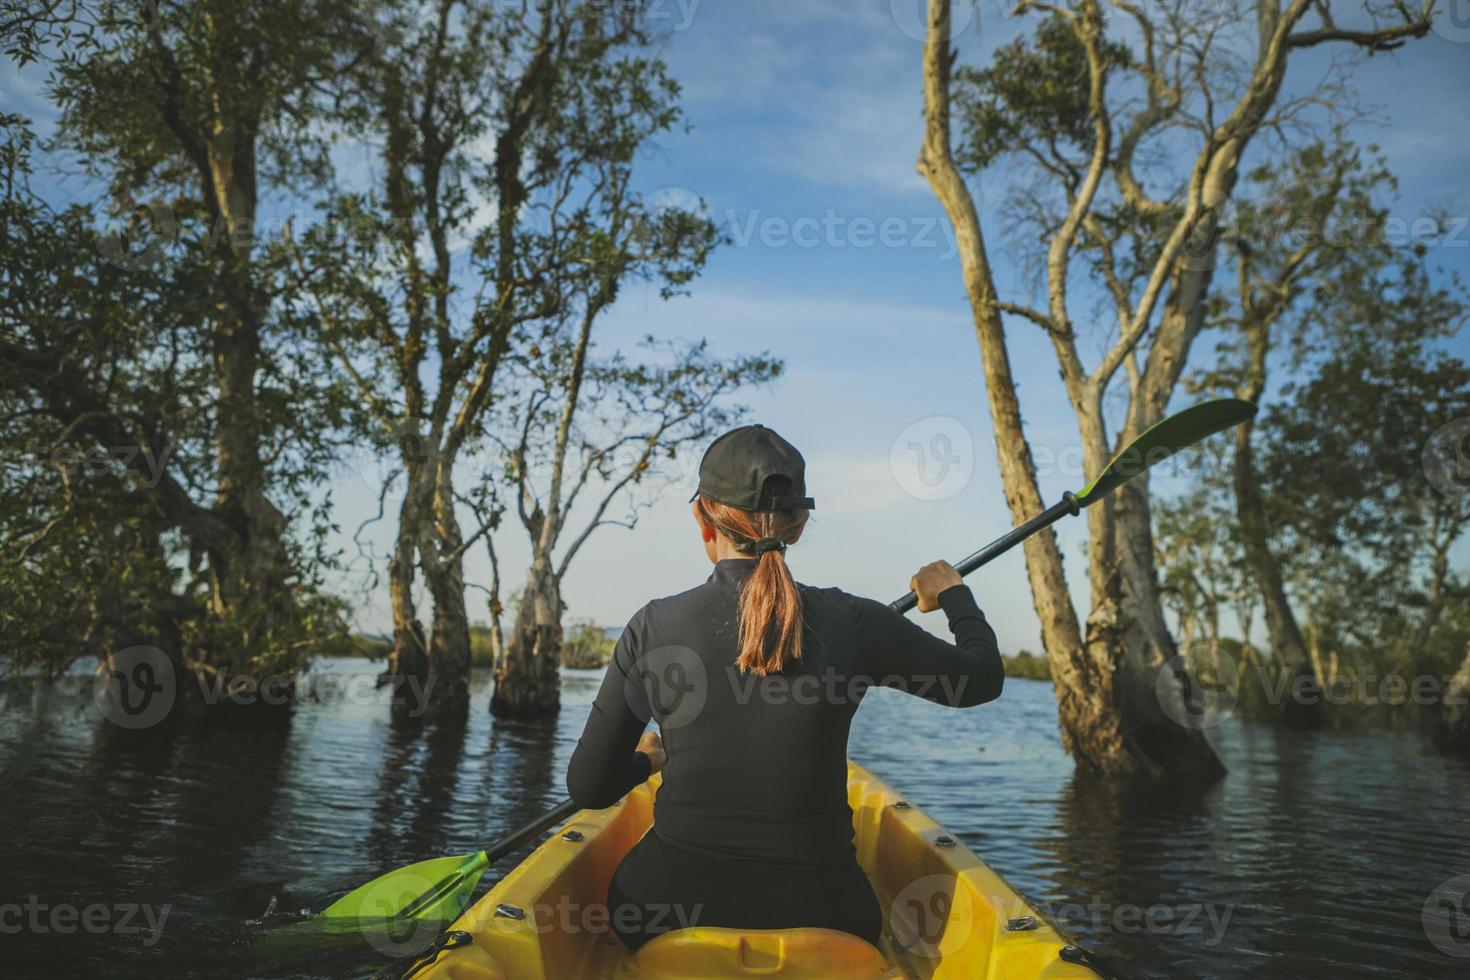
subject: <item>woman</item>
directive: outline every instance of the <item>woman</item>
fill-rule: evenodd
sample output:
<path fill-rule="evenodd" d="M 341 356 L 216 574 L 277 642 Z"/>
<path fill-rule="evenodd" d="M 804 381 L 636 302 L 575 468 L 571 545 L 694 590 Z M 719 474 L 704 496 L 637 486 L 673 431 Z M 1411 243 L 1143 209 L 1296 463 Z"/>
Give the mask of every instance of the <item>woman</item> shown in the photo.
<path fill-rule="evenodd" d="M 610 807 L 653 772 L 664 771 L 652 829 L 625 857 L 610 883 L 610 924 L 632 950 L 665 931 L 695 925 L 758 929 L 820 927 L 846 931 L 876 944 L 883 922 L 877 899 L 854 857 L 852 815 L 846 799 L 846 745 L 850 722 L 867 686 L 878 683 L 963 708 L 998 698 L 1004 675 L 993 632 L 955 570 L 944 561 L 926 565 L 910 580 L 922 613 L 943 608 L 956 643 L 944 642 L 879 602 L 795 583 L 785 561 L 786 548 L 799 540 L 814 501 L 805 496 L 804 462 L 799 452 L 773 431 L 756 424 L 729 431 L 710 446 L 699 468 L 700 484 L 690 503 L 715 572 L 703 585 L 650 603 L 635 615 L 622 635 L 568 770 L 568 788 L 582 808 Z M 663 733 L 642 733 L 651 716 Z"/>

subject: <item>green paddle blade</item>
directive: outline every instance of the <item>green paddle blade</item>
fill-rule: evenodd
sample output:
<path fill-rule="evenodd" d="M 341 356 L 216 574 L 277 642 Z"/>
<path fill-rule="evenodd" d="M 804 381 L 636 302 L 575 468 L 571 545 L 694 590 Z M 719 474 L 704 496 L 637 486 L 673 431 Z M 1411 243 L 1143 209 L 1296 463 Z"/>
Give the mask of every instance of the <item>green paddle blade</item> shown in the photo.
<path fill-rule="evenodd" d="M 414 955 L 434 939 L 437 934 L 463 912 L 488 865 L 486 852 L 427 860 L 390 872 L 347 894 L 319 914 L 291 924 L 270 929 L 254 941 L 252 955 L 280 970 L 288 963 L 305 962 L 320 955 L 340 955 L 343 941 L 365 942 L 383 954 L 394 957 Z"/>
<path fill-rule="evenodd" d="M 1155 424 L 1112 458 L 1093 481 L 1076 494 L 1077 504 L 1086 507 L 1105 496 L 1118 486 L 1179 451 L 1219 432 L 1252 418 L 1257 410 L 1255 404 L 1241 399 L 1229 398 L 1205 402 L 1186 409 Z"/>
<path fill-rule="evenodd" d="M 482 851 L 473 854 L 432 859 L 413 864 L 381 876 L 345 895 L 321 913 L 323 919 L 369 922 L 400 919 L 419 919 L 448 920 L 457 917 L 463 910 L 487 866 L 486 854 Z"/>

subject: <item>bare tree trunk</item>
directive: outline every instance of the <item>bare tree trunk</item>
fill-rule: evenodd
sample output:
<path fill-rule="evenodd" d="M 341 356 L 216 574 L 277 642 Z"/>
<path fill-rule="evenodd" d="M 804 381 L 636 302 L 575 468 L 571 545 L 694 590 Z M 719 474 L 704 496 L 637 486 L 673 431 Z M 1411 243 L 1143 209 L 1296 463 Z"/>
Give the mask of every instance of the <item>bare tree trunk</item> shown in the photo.
<path fill-rule="evenodd" d="M 432 528 L 437 554 L 434 560 L 425 562 L 425 576 L 433 604 L 429 662 L 432 690 L 427 694 L 431 710 L 435 713 L 463 711 L 467 707 L 470 657 L 469 622 L 464 594 L 463 541 L 456 515 L 450 473 L 442 467 L 435 489 Z"/>
<path fill-rule="evenodd" d="M 1157 574 L 1149 492 L 1149 475 L 1146 471 L 1117 489 L 1114 506 L 1116 565 L 1114 569 L 1092 562 L 1094 609 L 1088 620 L 1088 644 L 1102 647 L 1096 656 L 1110 656 L 1120 667 L 1118 700 L 1126 736 L 1149 765 L 1151 775 L 1170 775 L 1209 780 L 1225 774 L 1224 765 L 1200 729 L 1181 725 L 1177 719 L 1193 716 L 1194 682 L 1183 663 L 1167 626 Z M 1156 336 L 1148 351 L 1144 368 L 1133 385 L 1128 417 L 1118 440 L 1124 445 L 1161 420 L 1204 318 L 1204 300 L 1211 278 L 1209 269 L 1192 269 L 1185 263 L 1175 270 Z M 1098 578 L 1106 582 L 1098 605 Z"/>
<path fill-rule="evenodd" d="M 428 644 L 423 628 L 417 617 L 413 599 L 413 587 L 417 566 L 416 540 L 423 522 L 421 494 L 423 475 L 420 467 L 408 466 L 405 473 L 405 497 L 400 503 L 396 542 L 389 575 L 390 598 L 393 621 L 393 645 L 386 670 L 379 682 L 393 686 L 392 708 L 395 716 L 418 714 L 424 706 L 419 702 L 427 684 L 429 673 Z"/>
<path fill-rule="evenodd" d="M 1096 608 L 1088 620 L 1088 643 L 1112 650 L 1119 664 L 1118 695 L 1125 736 L 1150 766 L 1149 774 L 1208 780 L 1222 776 L 1226 770 L 1201 730 L 1182 726 L 1178 720 L 1195 714 L 1189 706 L 1196 695 L 1195 682 L 1181 661 L 1176 661 L 1178 651 L 1167 627 L 1159 589 L 1146 487 L 1128 486 L 1121 488 L 1115 509 L 1118 523 L 1118 569 L 1110 578 L 1110 593 L 1104 605 Z"/>
<path fill-rule="evenodd" d="M 1140 542 L 1148 553 L 1144 591 L 1123 592 L 1123 578 L 1110 561 L 1117 541 L 1105 502 L 1088 518 L 1097 551 L 1092 559 L 1095 614 L 1088 619 L 1088 642 L 1084 643 L 1054 535 L 1048 530 L 1026 541 L 1026 568 L 1057 697 L 1063 741 L 1081 766 L 1112 774 L 1214 776 L 1224 769 L 1200 733 L 1169 723 L 1169 738 L 1154 738 L 1166 718 L 1154 693 L 1154 676 L 1143 669 L 1119 670 L 1125 659 L 1124 617 L 1151 613 L 1150 630 L 1160 629 L 1172 655 L 1155 584 L 1152 588 L 1151 534 Z M 1004 326 L 975 205 L 954 162 L 950 137 L 950 4 L 937 0 L 929 4 L 929 31 L 925 46 L 925 138 L 918 165 L 953 224 L 966 290 L 975 322 L 1005 496 L 1013 521 L 1021 524 L 1042 511 L 1042 503 L 1005 344 Z M 1100 391 L 1073 391 L 1086 455 L 1096 465 L 1103 452 Z"/>
<path fill-rule="evenodd" d="M 491 579 L 487 604 L 489 616 L 489 629 L 492 670 L 498 672 L 503 664 L 505 652 L 505 643 L 501 618 L 504 612 L 501 596 L 501 579 L 497 552 L 494 545 L 493 535 L 487 533 L 485 537 L 491 568 Z"/>
<path fill-rule="evenodd" d="M 495 690 L 491 703 L 491 712 L 502 717 L 534 718 L 552 715 L 559 711 L 559 662 L 563 638 L 561 621 L 562 609 L 558 582 L 548 559 L 541 555 L 530 569 L 501 667 L 497 669 Z"/>
<path fill-rule="evenodd" d="M 596 316 L 616 295 L 616 283 L 606 283 L 604 289 L 593 296 L 583 313 L 564 390 L 564 397 L 553 447 L 551 476 L 545 511 L 537 506 L 528 512 L 525 461 L 527 448 L 524 440 L 518 451 L 518 509 L 532 540 L 532 564 L 503 664 L 497 670 L 491 709 L 495 714 L 522 717 L 548 716 L 559 712 L 559 669 L 563 635 L 560 584 L 561 570 L 553 565 L 551 558 L 563 526 L 562 489 L 574 415 L 577 409 L 586 370 L 590 335 Z"/>

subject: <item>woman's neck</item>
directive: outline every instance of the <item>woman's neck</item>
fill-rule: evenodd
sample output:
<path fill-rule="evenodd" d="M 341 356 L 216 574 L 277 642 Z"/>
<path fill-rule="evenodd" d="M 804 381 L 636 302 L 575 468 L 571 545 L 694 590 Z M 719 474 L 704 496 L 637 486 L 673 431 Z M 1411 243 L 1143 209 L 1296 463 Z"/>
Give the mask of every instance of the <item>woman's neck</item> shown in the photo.
<path fill-rule="evenodd" d="M 715 542 L 715 561 L 734 559 L 752 559 L 753 555 L 739 551 L 733 542 L 723 536 L 718 536 Z"/>

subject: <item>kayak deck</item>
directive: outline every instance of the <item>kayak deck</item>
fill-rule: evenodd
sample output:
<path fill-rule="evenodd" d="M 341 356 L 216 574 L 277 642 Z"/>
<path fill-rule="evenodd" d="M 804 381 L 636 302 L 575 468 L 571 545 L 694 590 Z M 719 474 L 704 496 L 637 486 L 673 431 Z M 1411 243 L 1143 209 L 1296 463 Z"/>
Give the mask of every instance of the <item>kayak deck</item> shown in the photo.
<path fill-rule="evenodd" d="M 413 976 L 443 980 L 516 980 L 584 978 L 660 980 L 753 976 L 809 980 L 824 978 L 981 978 L 1004 980 L 1096 978 L 1091 969 L 1069 960 L 1076 949 L 993 871 L 922 812 L 863 769 L 849 761 L 848 784 L 858 862 L 871 881 L 884 915 L 884 934 L 878 949 L 854 936 L 825 929 L 747 930 L 698 926 L 667 933 L 631 955 L 608 926 L 605 903 L 609 881 L 622 858 L 650 827 L 658 776 L 636 788 L 615 807 L 577 814 L 449 927 L 465 944 L 445 950 Z"/>

